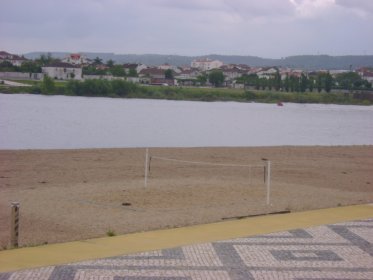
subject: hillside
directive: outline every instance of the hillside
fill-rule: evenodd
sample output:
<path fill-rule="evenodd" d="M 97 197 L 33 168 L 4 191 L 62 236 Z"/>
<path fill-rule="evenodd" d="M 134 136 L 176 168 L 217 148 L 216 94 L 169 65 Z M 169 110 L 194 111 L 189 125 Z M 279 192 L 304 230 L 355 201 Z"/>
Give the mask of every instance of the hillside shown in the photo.
<path fill-rule="evenodd" d="M 329 69 L 355 69 L 361 67 L 373 67 L 373 55 L 355 56 L 340 56 L 318 55 L 309 55 L 291 56 L 279 59 L 271 59 L 252 56 L 220 55 L 215 54 L 203 56 L 187 56 L 173 55 L 143 54 L 142 55 L 132 54 L 96 53 L 84 52 L 87 56 L 87 57 L 92 59 L 99 57 L 105 62 L 110 59 L 111 59 L 117 63 L 142 63 L 148 65 L 160 65 L 166 63 L 177 66 L 190 65 L 191 61 L 197 58 L 207 57 L 220 60 L 226 64 L 232 63 L 239 64 L 246 64 L 252 66 L 281 66 L 308 70 Z M 43 52 L 33 52 L 25 54 L 25 58 L 34 59 L 39 57 Z M 64 52 L 50 52 L 53 57 L 61 58 L 65 57 L 68 53 Z"/>

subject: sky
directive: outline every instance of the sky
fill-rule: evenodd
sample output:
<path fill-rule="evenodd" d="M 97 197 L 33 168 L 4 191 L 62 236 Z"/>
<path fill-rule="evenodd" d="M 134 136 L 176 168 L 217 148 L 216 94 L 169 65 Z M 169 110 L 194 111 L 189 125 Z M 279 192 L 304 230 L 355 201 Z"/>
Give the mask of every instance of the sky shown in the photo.
<path fill-rule="evenodd" d="M 165 54 L 198 56 L 212 54 L 235 55 L 250 55 L 268 58 L 279 58 L 293 55 L 316 54 L 341 55 L 373 55 L 373 0 L 62 0 L 0 0 L 1 5 L 0 30 L 0 49 L 11 53 L 20 54 L 36 51 L 91 52 L 106 52 L 120 54 Z"/>

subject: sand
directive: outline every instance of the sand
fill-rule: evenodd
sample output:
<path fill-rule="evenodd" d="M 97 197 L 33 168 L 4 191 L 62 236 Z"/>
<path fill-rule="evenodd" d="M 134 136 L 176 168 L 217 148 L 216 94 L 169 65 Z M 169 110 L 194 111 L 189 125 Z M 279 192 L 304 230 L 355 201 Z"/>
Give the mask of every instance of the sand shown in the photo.
<path fill-rule="evenodd" d="M 10 203 L 14 201 L 20 202 L 20 246 L 27 246 L 76 240 L 105 236 L 110 231 L 120 234 L 214 222 L 245 216 L 288 210 L 299 211 L 355 204 L 371 203 L 373 199 L 373 146 L 353 146 L 315 147 L 198 148 L 150 148 L 151 162 L 147 188 L 144 187 L 144 169 L 145 149 L 104 149 L 0 151 L 0 250 L 9 247 L 10 231 Z M 270 159 L 272 164 L 270 205 L 266 205 L 266 185 L 263 181 L 263 167 L 232 167 L 200 165 L 160 160 L 156 156 L 191 161 L 262 166 L 264 158 Z"/>

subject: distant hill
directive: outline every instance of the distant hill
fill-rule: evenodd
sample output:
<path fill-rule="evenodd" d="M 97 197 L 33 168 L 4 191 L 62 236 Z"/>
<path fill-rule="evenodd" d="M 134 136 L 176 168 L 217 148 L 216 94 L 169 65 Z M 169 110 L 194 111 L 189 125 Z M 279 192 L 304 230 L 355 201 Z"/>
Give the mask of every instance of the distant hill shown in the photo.
<path fill-rule="evenodd" d="M 280 66 L 308 70 L 312 70 L 325 69 L 329 70 L 334 69 L 355 69 L 361 67 L 373 67 L 373 55 L 355 56 L 340 56 L 318 55 L 309 55 L 291 56 L 280 59 L 271 59 L 252 56 L 218 55 L 215 54 L 203 56 L 187 56 L 173 55 L 143 54 L 142 55 L 130 54 L 97 53 L 83 52 L 88 58 L 93 59 L 97 57 L 101 58 L 105 62 L 111 58 L 116 63 L 140 63 L 157 66 L 166 63 L 177 66 L 190 65 L 192 61 L 197 58 L 208 57 L 212 59 L 217 59 L 227 64 L 231 63 L 240 64 L 246 64 L 250 66 Z M 41 54 L 48 54 L 44 52 L 33 52 L 25 54 L 25 57 L 29 59 L 34 59 L 40 57 Z M 65 57 L 68 53 L 64 52 L 50 52 L 53 57 L 61 58 Z"/>

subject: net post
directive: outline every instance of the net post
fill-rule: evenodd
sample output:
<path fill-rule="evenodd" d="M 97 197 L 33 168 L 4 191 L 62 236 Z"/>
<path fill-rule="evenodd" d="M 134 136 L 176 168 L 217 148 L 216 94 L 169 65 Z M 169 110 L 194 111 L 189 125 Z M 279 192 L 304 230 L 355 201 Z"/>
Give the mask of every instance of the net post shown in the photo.
<path fill-rule="evenodd" d="M 144 187 L 147 188 L 148 174 L 149 166 L 148 168 L 149 156 L 149 150 L 150 149 L 146 148 L 145 159 L 145 168 L 144 183 Z"/>
<path fill-rule="evenodd" d="M 270 195 L 271 179 L 271 161 L 267 160 L 266 161 L 266 175 L 267 191 L 266 204 L 269 205 L 270 205 Z"/>
<path fill-rule="evenodd" d="M 253 185 L 252 184 L 252 168 L 253 167 L 249 166 L 249 186 Z"/>
<path fill-rule="evenodd" d="M 19 244 L 19 203 L 17 202 L 12 202 L 11 205 L 11 237 L 10 244 L 12 248 L 17 248 Z"/>

